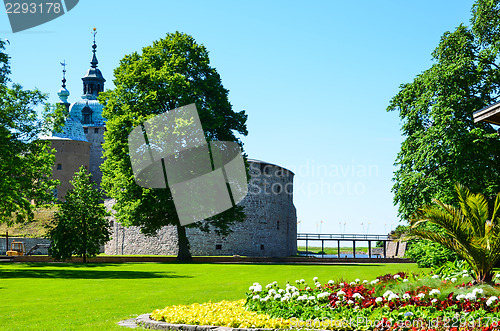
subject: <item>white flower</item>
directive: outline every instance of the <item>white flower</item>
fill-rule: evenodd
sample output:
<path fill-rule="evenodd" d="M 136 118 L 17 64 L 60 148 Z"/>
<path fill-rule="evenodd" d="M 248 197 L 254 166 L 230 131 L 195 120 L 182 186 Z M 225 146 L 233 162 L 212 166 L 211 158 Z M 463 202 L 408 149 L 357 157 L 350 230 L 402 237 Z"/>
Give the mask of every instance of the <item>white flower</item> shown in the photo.
<path fill-rule="evenodd" d="M 295 281 L 297 285 L 298 284 L 300 283 L 300 280 L 297 280 Z"/>
<path fill-rule="evenodd" d="M 500 274 L 496 274 L 494 278 L 499 278 L 500 276 Z"/>
<path fill-rule="evenodd" d="M 483 289 L 479 288 L 477 288 L 473 290 L 472 293 L 477 296 L 477 294 L 483 294 Z"/>
<path fill-rule="evenodd" d="M 334 285 L 335 281 L 331 280 L 329 280 L 328 283 L 330 285 Z"/>
<path fill-rule="evenodd" d="M 464 294 L 460 294 L 456 296 L 456 299 L 459 301 L 461 301 L 465 299 L 465 295 Z"/>
<path fill-rule="evenodd" d="M 469 272 L 467 270 L 463 270 L 462 273 L 465 274 Z"/>
<path fill-rule="evenodd" d="M 400 297 L 396 294 L 393 293 L 389 295 L 387 299 L 389 301 L 391 301 L 399 298 Z"/>
<path fill-rule="evenodd" d="M 382 297 L 378 297 L 375 299 L 375 303 L 376 301 L 378 303 L 383 301 L 383 298 Z"/>
<path fill-rule="evenodd" d="M 465 295 L 465 299 L 472 301 L 475 301 L 476 300 L 476 296 L 475 293 L 468 293 Z"/>
<path fill-rule="evenodd" d="M 461 276 L 464 277 L 462 278 L 469 277 L 469 274 L 465 273 Z"/>
<path fill-rule="evenodd" d="M 350 284 L 348 285 L 352 286 L 356 285 L 356 282 L 350 282 Z"/>
<path fill-rule="evenodd" d="M 299 301 L 307 300 L 308 298 L 308 296 L 306 295 L 300 295 L 302 296 L 298 296 L 297 299 Z"/>
<path fill-rule="evenodd" d="M 359 283 L 360 281 L 359 277 L 358 279 L 355 279 L 355 283 Z"/>
<path fill-rule="evenodd" d="M 445 277 L 444 280 L 446 281 L 450 279 L 449 277 Z"/>
<path fill-rule="evenodd" d="M 432 303 L 436 303 L 438 300 L 436 298 L 434 299 L 431 300 Z"/>
<path fill-rule="evenodd" d="M 309 295 L 308 300 L 314 300 L 317 298 L 314 296 L 310 296 Z"/>
<path fill-rule="evenodd" d="M 376 279 L 372 281 L 371 280 L 370 284 L 373 285 L 377 284 L 379 281 L 379 279 Z"/>
<path fill-rule="evenodd" d="M 439 289 L 433 289 L 429 292 L 429 296 L 431 296 L 436 295 L 436 296 L 440 294 L 441 293 Z"/>
<path fill-rule="evenodd" d="M 273 285 L 271 283 L 266 285 L 266 289 L 270 289 Z"/>
<path fill-rule="evenodd" d="M 339 285 L 342 287 L 346 286 L 345 285 L 345 283 L 341 282 Z"/>
<path fill-rule="evenodd" d="M 488 307 L 489 306 L 493 303 L 498 300 L 498 297 L 494 296 L 491 296 L 487 301 L 486 303 Z"/>
<path fill-rule="evenodd" d="M 313 282 L 317 282 L 318 281 L 318 277 L 314 277 L 313 280 Z"/>
<path fill-rule="evenodd" d="M 323 293 L 319 293 L 317 296 L 318 299 L 327 298 L 329 297 L 330 293 L 326 292 L 321 292 Z"/>
<path fill-rule="evenodd" d="M 354 304 L 354 301 L 350 300 L 349 299 L 347 303 L 350 305 Z"/>
<path fill-rule="evenodd" d="M 259 295 L 255 295 L 251 298 L 254 300 L 260 300 L 260 296 Z"/>
<path fill-rule="evenodd" d="M 403 279 L 403 282 L 408 282 L 410 280 L 406 279 Z"/>
<path fill-rule="evenodd" d="M 394 294 L 392 291 L 388 290 L 383 294 L 384 299 L 385 298 L 386 298 L 392 294 Z"/>
<path fill-rule="evenodd" d="M 364 281 L 361 283 L 365 284 L 369 282 L 367 280 L 362 280 Z"/>
<path fill-rule="evenodd" d="M 256 283 L 253 283 L 255 284 L 248 289 L 254 292 L 261 292 L 262 290 L 262 286 L 260 284 Z"/>
<path fill-rule="evenodd" d="M 315 282 L 315 286 L 318 288 L 321 287 L 321 283 L 317 282 L 316 284 Z"/>
<path fill-rule="evenodd" d="M 299 292 L 297 291 L 295 292 L 293 292 L 292 297 L 294 297 L 299 296 Z"/>
<path fill-rule="evenodd" d="M 352 296 L 352 298 L 357 299 L 363 300 L 365 298 L 359 293 L 354 293 Z"/>
<path fill-rule="evenodd" d="M 341 305 L 341 301 L 337 301 L 336 300 L 335 305 L 340 306 Z"/>
<path fill-rule="evenodd" d="M 454 277 L 450 279 L 452 283 L 454 283 L 458 280 L 456 279 L 458 278 Z"/>
<path fill-rule="evenodd" d="M 401 276 L 397 274 L 396 275 L 395 274 L 393 278 L 396 279 L 400 278 Z"/>
<path fill-rule="evenodd" d="M 270 294 L 268 295 L 275 295 L 277 293 L 276 290 L 272 289 L 270 289 L 268 293 Z"/>
<path fill-rule="evenodd" d="M 434 275 L 430 278 L 434 279 L 438 279 L 439 277 L 439 275 Z"/>
<path fill-rule="evenodd" d="M 277 300 L 282 298 L 283 297 L 279 294 L 275 294 L 277 295 L 274 295 L 274 299 Z"/>
<path fill-rule="evenodd" d="M 288 296 L 284 296 L 281 298 L 281 302 L 287 301 L 291 298 Z"/>
<path fill-rule="evenodd" d="M 278 284 L 277 281 L 275 281 L 271 284 L 273 285 L 277 285 Z"/>
<path fill-rule="evenodd" d="M 337 292 L 337 295 L 338 297 L 343 296 L 346 294 L 344 291 L 341 290 Z"/>
<path fill-rule="evenodd" d="M 412 316 L 415 314 L 409 311 L 404 314 L 405 317 Z"/>
<path fill-rule="evenodd" d="M 417 296 L 421 299 L 423 299 L 425 297 L 425 293 L 419 293 Z"/>
<path fill-rule="evenodd" d="M 285 290 L 281 289 L 279 289 L 278 292 L 279 293 L 281 294 L 285 292 Z"/>
<path fill-rule="evenodd" d="M 305 281 L 306 280 L 302 279 L 301 278 L 300 283 L 305 283 Z"/>
<path fill-rule="evenodd" d="M 310 291 L 312 289 L 310 287 L 306 287 L 305 290 Z"/>
<path fill-rule="evenodd" d="M 265 302 L 269 300 L 271 298 L 268 296 L 265 297 L 260 299 L 260 301 Z"/>
<path fill-rule="evenodd" d="M 402 298 L 403 296 L 403 299 L 410 299 L 411 297 L 408 293 L 404 293 L 406 294 L 403 294 Z"/>

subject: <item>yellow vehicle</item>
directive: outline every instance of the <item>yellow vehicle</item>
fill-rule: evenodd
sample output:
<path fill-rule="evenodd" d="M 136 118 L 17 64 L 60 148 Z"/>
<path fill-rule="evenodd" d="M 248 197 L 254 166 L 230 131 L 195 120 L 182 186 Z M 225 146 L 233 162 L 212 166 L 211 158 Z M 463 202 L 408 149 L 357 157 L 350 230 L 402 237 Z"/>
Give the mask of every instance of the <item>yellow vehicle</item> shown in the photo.
<path fill-rule="evenodd" d="M 23 256 L 25 253 L 25 247 L 23 242 L 19 242 L 13 241 L 11 244 L 11 248 L 10 250 L 6 252 L 7 256 Z"/>

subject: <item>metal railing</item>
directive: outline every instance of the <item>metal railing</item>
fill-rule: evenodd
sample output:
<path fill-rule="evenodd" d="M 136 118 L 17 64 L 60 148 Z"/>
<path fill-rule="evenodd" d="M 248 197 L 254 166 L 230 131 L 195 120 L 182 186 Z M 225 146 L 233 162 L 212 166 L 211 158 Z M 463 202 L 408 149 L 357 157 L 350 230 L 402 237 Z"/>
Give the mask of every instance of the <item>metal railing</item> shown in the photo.
<path fill-rule="evenodd" d="M 382 240 L 390 240 L 389 235 L 361 234 L 326 234 L 304 233 L 297 233 L 297 240 L 360 240 L 358 241 L 365 240 L 371 240 L 375 241 Z"/>

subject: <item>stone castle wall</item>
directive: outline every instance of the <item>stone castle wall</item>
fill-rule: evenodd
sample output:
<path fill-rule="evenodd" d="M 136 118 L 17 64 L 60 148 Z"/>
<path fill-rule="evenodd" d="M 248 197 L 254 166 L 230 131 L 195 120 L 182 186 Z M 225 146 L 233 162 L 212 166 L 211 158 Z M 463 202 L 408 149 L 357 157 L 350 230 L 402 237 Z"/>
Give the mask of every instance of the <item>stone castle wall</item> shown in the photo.
<path fill-rule="evenodd" d="M 102 180 L 102 172 L 100 168 L 101 164 L 105 161 L 102 157 L 103 153 L 102 145 L 104 141 L 104 136 L 105 126 L 84 126 L 84 130 L 86 131 L 85 135 L 90 144 L 89 170 L 92 175 L 92 180 L 100 187 Z"/>
<path fill-rule="evenodd" d="M 297 231 L 296 210 L 293 204 L 293 173 L 279 166 L 255 160 L 249 160 L 250 170 L 249 193 L 239 204 L 245 206 L 246 220 L 231 227 L 233 232 L 227 236 L 218 236 L 215 232 L 205 233 L 197 229 L 186 229 L 191 248 L 192 255 L 204 256 L 223 255 L 264 256 L 284 256 L 295 255 L 297 251 Z M 177 243 L 177 232 L 174 226 L 163 227 L 156 236 L 150 237 L 141 234 L 139 227 L 125 227 L 113 220 L 112 235 L 112 240 L 105 245 L 105 253 L 112 255 L 146 254 L 165 255 L 176 255 L 178 250 Z"/>

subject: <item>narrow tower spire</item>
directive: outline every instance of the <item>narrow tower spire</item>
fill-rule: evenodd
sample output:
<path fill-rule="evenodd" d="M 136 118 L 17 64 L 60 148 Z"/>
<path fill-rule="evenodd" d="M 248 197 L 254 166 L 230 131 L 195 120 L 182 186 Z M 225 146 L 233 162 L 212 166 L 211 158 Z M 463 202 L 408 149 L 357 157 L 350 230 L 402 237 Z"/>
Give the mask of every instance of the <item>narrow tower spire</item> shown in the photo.
<path fill-rule="evenodd" d="M 98 62 L 96 55 L 96 49 L 97 47 L 95 37 L 97 33 L 96 28 L 93 28 L 92 35 L 93 33 L 93 41 L 92 50 L 93 54 L 91 62 L 90 61 L 91 66 L 88 70 L 85 76 L 82 78 L 83 82 L 83 94 L 82 98 L 92 100 L 96 100 L 98 93 L 104 91 L 104 84 L 105 80 L 100 70 L 97 68 Z"/>
<path fill-rule="evenodd" d="M 62 74 L 63 72 L 62 85 L 61 89 L 57 93 L 60 99 L 59 103 L 64 105 L 68 110 L 70 105 L 68 101 L 68 98 L 70 94 L 66 87 L 66 80 L 65 76 L 66 70 L 66 64 L 65 59 L 64 61 L 59 63 L 63 66 Z"/>

